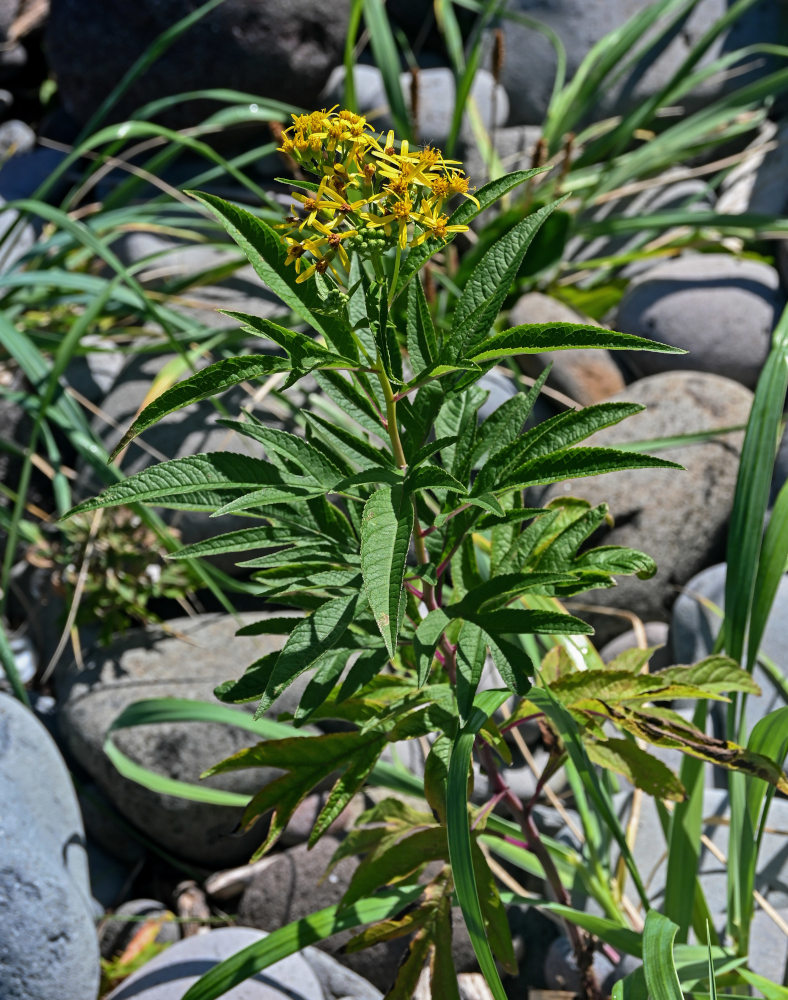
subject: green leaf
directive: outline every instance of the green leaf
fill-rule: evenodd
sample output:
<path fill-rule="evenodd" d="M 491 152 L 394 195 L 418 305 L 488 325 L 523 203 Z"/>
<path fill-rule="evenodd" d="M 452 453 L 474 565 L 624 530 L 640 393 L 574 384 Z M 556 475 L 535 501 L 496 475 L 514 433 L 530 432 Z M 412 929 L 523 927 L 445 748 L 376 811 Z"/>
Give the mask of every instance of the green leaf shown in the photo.
<path fill-rule="evenodd" d="M 500 634 L 549 634 L 553 635 L 568 634 L 593 634 L 593 628 L 581 620 L 573 616 L 555 611 L 510 608 L 486 613 L 473 613 L 466 611 L 465 616 L 493 635 Z M 453 606 L 446 609 L 450 614 Z"/>
<path fill-rule="evenodd" d="M 467 225 L 481 212 L 493 204 L 510 191 L 547 168 L 538 168 L 529 170 L 512 172 L 490 182 L 475 192 L 477 204 L 467 199 L 451 214 L 448 225 Z M 422 267 L 427 260 L 442 248 L 438 242 L 428 241 L 418 247 L 411 249 L 401 266 L 397 290 L 401 290 Z"/>
<path fill-rule="evenodd" d="M 282 483 L 279 474 L 269 463 L 244 455 L 226 452 L 207 455 L 190 456 L 160 463 L 107 488 L 97 497 L 79 504 L 70 511 L 68 516 L 87 511 L 145 501 L 165 503 L 169 499 L 207 489 L 238 492 Z"/>
<path fill-rule="evenodd" d="M 473 708 L 473 704 L 485 659 L 486 651 L 485 634 L 479 626 L 470 621 L 464 621 L 457 642 L 457 701 L 461 722 L 466 722 Z"/>
<path fill-rule="evenodd" d="M 439 465 L 422 466 L 408 473 L 403 488 L 408 495 L 421 490 L 430 490 L 441 489 L 463 494 L 467 494 L 467 488 L 456 478 Z"/>
<path fill-rule="evenodd" d="M 304 535 L 290 535 L 281 527 L 266 526 L 246 528 L 224 533 L 184 547 L 172 553 L 168 553 L 167 558 L 189 558 L 216 555 L 233 552 L 242 552 L 258 548 L 267 548 L 277 544 L 285 544 L 299 538 L 303 539 Z M 318 534 L 309 533 L 316 539 L 320 538 Z"/>
<path fill-rule="evenodd" d="M 288 371 L 291 366 L 285 359 L 264 355 L 248 355 L 224 359 L 209 366 L 166 390 L 153 400 L 134 421 L 110 456 L 110 460 L 114 459 L 135 437 L 167 415 L 193 403 L 216 395 L 241 382 L 277 372 Z"/>
<path fill-rule="evenodd" d="M 279 654 L 257 710 L 256 718 L 263 714 L 290 683 L 328 650 L 337 644 L 354 618 L 359 595 L 353 594 L 346 597 L 338 597 L 323 604 L 309 617 L 302 620 L 290 634 L 288 640 Z"/>
<path fill-rule="evenodd" d="M 508 696 L 508 692 L 488 691 L 479 696 L 471 717 L 457 735 L 451 750 L 446 798 L 446 809 L 449 855 L 458 899 L 470 938 L 482 972 L 495 1000 L 507 1000 L 492 954 L 486 932 L 473 863 L 472 844 L 467 801 L 467 783 L 472 749 L 478 732 Z"/>
<path fill-rule="evenodd" d="M 673 956 L 673 944 L 679 927 L 654 909 L 650 909 L 647 915 L 643 935 L 643 966 L 650 1000 L 684 1000 Z"/>
<path fill-rule="evenodd" d="M 384 851 L 375 853 L 361 862 L 354 872 L 342 901 L 342 905 L 349 905 L 391 882 L 402 880 L 416 872 L 427 862 L 445 858 L 447 854 L 446 830 L 442 827 L 431 826 L 399 839 Z"/>
<path fill-rule="evenodd" d="M 494 334 L 482 342 L 475 345 L 469 356 L 470 360 L 480 363 L 503 357 L 509 357 L 521 354 L 533 354 L 551 351 L 591 348 L 613 350 L 645 350 L 662 353 L 685 354 L 684 350 L 637 336 L 608 330 L 597 326 L 565 323 L 561 324 L 522 324 Z"/>
<path fill-rule="evenodd" d="M 450 620 L 442 609 L 436 608 L 428 613 L 418 626 L 415 635 L 414 648 L 417 662 L 419 687 L 423 687 L 427 682 L 430 668 L 438 645 L 445 628 L 450 624 Z"/>
<path fill-rule="evenodd" d="M 685 790 L 678 779 L 665 764 L 629 740 L 612 738 L 602 741 L 587 740 L 586 747 L 588 755 L 592 762 L 622 775 L 634 785 L 655 798 L 682 801 L 685 796 Z"/>
<path fill-rule="evenodd" d="M 281 300 L 314 329 L 320 332 L 343 356 L 354 357 L 355 351 L 352 340 L 338 321 L 333 321 L 321 311 L 321 303 L 313 282 L 298 283 L 295 268 L 285 266 L 286 249 L 278 234 L 259 218 L 229 202 L 208 193 L 187 192 L 208 208 L 238 245 L 260 278 Z"/>
<path fill-rule="evenodd" d="M 474 270 L 467 282 L 452 317 L 452 335 L 448 342 L 449 360 L 465 356 L 465 352 L 487 334 L 500 309 L 531 242 L 541 225 L 561 203 L 563 198 L 532 213 L 516 225 L 490 248 Z"/>
<path fill-rule="evenodd" d="M 645 455 L 609 448 L 583 447 L 561 450 L 524 463 L 506 477 L 505 490 L 523 489 L 529 486 L 562 481 L 568 479 L 593 476 L 626 469 L 657 468 L 668 468 L 683 471 L 683 467 L 676 463 Z M 505 492 L 499 488 L 495 492 Z"/>
<path fill-rule="evenodd" d="M 496 668 L 510 691 L 517 695 L 524 696 L 529 691 L 531 684 L 528 675 L 535 672 L 533 663 L 523 649 L 499 637 L 485 633 L 487 642 L 493 662 Z"/>
<path fill-rule="evenodd" d="M 209 769 L 204 775 L 222 774 L 240 769 L 263 767 L 282 768 L 286 773 L 263 787 L 248 804 L 244 813 L 243 824 L 248 827 L 269 810 L 273 812 L 265 840 L 255 853 L 255 857 L 261 856 L 278 839 L 296 808 L 313 789 L 336 771 L 344 772 L 334 785 L 335 796 L 325 804 L 336 816 L 373 768 L 386 742 L 386 735 L 375 731 L 360 732 L 354 731 L 268 741 L 241 751 Z M 330 823 L 323 823 L 318 817 L 319 830 L 315 841 Z"/>
<path fill-rule="evenodd" d="M 414 375 L 418 376 L 438 359 L 438 346 L 432 319 L 420 277 L 416 277 L 409 285 L 407 304 L 407 322 L 406 331 L 408 351 Z"/>
<path fill-rule="evenodd" d="M 760 689 L 750 674 L 729 657 L 712 655 L 691 666 L 671 666 L 658 672 L 659 679 L 667 684 L 693 685 L 712 694 L 717 694 L 733 691 L 741 691 L 756 695 L 760 693 Z"/>
<path fill-rule="evenodd" d="M 325 454 L 323 446 L 319 447 L 303 438 L 276 428 L 266 426 L 258 421 L 247 418 L 243 421 L 221 420 L 221 424 L 239 432 L 263 445 L 269 455 L 279 455 L 298 466 L 302 473 L 316 485 L 329 490 L 349 471 L 350 467 L 343 464 L 341 458 L 334 459 Z"/>
<path fill-rule="evenodd" d="M 215 1000 L 260 971 L 290 955 L 343 931 L 388 918 L 415 902 L 423 892 L 423 885 L 392 888 L 371 899 L 362 900 L 349 907 L 331 906 L 279 928 L 261 940 L 238 951 L 212 968 L 187 990 L 182 1000 Z"/>
<path fill-rule="evenodd" d="M 390 656 L 394 655 L 399 627 L 405 566 L 413 527 L 413 510 L 410 500 L 400 486 L 382 488 L 374 493 L 365 505 L 362 521 L 361 548 L 361 560 L 365 591 L 376 622 L 380 630 Z"/>
<path fill-rule="evenodd" d="M 293 368 L 301 372 L 310 371 L 316 367 L 321 367 L 337 369 L 355 368 L 359 362 L 356 351 L 348 358 L 327 349 L 305 334 L 283 327 L 269 319 L 237 311 L 219 310 L 225 315 L 237 320 L 247 332 L 276 344 L 287 352 Z"/>

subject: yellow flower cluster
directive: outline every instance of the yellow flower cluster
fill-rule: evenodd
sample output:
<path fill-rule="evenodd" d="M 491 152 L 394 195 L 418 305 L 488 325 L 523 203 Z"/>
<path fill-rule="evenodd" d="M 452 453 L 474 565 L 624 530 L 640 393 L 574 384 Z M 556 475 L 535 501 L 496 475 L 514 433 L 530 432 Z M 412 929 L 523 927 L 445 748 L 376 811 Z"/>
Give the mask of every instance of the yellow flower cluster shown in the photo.
<path fill-rule="evenodd" d="M 443 208 L 450 197 L 459 194 L 478 202 L 469 191 L 469 182 L 456 161 L 444 159 L 440 151 L 430 146 L 412 151 L 405 139 L 396 148 L 393 130 L 384 138 L 377 135 L 364 117 L 349 111 L 332 109 L 292 116 L 294 124 L 283 133 L 280 151 L 292 157 L 304 169 L 320 178 L 316 188 L 292 194 L 296 202 L 284 226 L 283 239 L 288 248 L 287 263 L 295 263 L 299 282 L 330 269 L 339 277 L 334 263 L 338 259 L 346 273 L 349 268 L 348 247 L 374 255 L 392 245 L 394 235 L 400 252 L 432 238 L 445 242 L 451 233 L 468 230 L 465 225 L 450 225 Z"/>

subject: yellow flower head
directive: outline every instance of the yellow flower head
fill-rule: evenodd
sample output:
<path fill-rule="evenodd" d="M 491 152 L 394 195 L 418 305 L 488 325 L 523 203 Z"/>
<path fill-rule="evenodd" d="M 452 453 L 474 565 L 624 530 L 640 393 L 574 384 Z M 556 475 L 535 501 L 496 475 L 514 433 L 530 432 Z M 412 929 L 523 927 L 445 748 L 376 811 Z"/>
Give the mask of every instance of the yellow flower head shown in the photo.
<path fill-rule="evenodd" d="M 393 129 L 384 136 L 376 134 L 364 117 L 349 110 L 332 108 L 294 116 L 292 125 L 283 132 L 279 150 L 294 159 L 302 169 L 320 178 L 318 184 L 303 184 L 307 191 L 294 194 L 293 214 L 281 228 L 288 252 L 285 263 L 293 263 L 299 272 L 298 282 L 329 270 L 338 277 L 337 265 L 349 271 L 348 249 L 371 255 L 386 252 L 387 247 L 398 246 L 398 252 L 432 239 L 444 242 L 469 227 L 459 224 L 451 225 L 443 205 L 454 195 L 461 195 L 477 203 L 458 161 L 445 160 L 437 148 L 411 149 L 406 139 L 398 143 Z"/>

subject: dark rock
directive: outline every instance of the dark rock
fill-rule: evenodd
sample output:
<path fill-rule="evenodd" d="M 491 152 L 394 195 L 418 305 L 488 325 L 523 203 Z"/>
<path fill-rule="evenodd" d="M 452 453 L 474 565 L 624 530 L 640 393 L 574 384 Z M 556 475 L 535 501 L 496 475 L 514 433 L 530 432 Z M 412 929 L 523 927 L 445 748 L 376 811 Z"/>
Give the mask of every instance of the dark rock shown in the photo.
<path fill-rule="evenodd" d="M 700 570 L 720 557 L 737 474 L 742 434 L 733 433 L 716 440 L 659 451 L 658 457 L 683 464 L 686 471 L 659 469 L 626 470 L 601 477 L 573 480 L 549 486 L 542 502 L 564 495 L 582 496 L 593 504 L 607 502 L 616 524 L 604 537 L 591 539 L 594 544 L 619 544 L 644 551 L 657 560 L 658 572 L 650 581 L 621 576 L 616 588 L 592 591 L 582 596 L 582 604 L 597 604 L 634 612 L 643 620 L 666 620 L 677 590 Z M 737 382 L 706 373 L 672 372 L 639 380 L 611 399 L 644 404 L 648 409 L 592 436 L 590 445 L 608 446 L 746 423 L 753 395 Z M 598 647 L 613 637 L 621 620 L 609 615 L 593 616 Z"/>
<path fill-rule="evenodd" d="M 329 8 L 312 0 L 228 0 L 192 26 L 132 85 L 111 112 L 112 120 L 121 121 L 147 102 L 189 91 L 208 88 L 228 88 L 306 107 L 313 105 L 332 68 L 341 62 L 350 11 L 347 0 L 340 0 Z M 142 0 L 132 6 L 108 4 L 100 0 L 53 0 L 46 35 L 50 64 L 58 80 L 59 93 L 67 109 L 81 122 L 85 122 L 132 64 L 160 34 L 196 8 L 193 0 Z M 193 123 L 216 105 L 193 106 L 179 101 L 166 117 L 171 124 Z"/>
<path fill-rule="evenodd" d="M 144 923 L 152 919 L 161 919 L 162 923 L 155 939 L 157 943 L 172 945 L 181 939 L 180 926 L 174 921 L 174 914 L 159 901 L 152 899 L 133 899 L 125 902 L 117 908 L 113 914 L 106 916 L 98 930 L 99 945 L 103 959 L 111 959 L 121 953 Z"/>
<path fill-rule="evenodd" d="M 0 197 L 6 201 L 10 201 L 30 196 L 60 165 L 66 154 L 61 151 L 40 147 L 14 156 L 4 162 L 0 171 Z M 49 197 L 55 197 L 63 191 L 65 182 L 61 180 L 50 193 Z"/>
<path fill-rule="evenodd" d="M 688 581 L 674 604 L 670 627 L 670 642 L 676 662 L 691 663 L 711 654 L 720 625 L 721 619 L 703 600 L 724 612 L 726 567 L 724 563 L 709 567 Z M 788 577 L 782 576 L 761 644 L 762 652 L 777 664 L 784 677 L 788 672 Z M 785 704 L 785 697 L 769 673 L 757 664 L 753 676 L 763 691 L 760 696 L 748 696 L 745 711 L 745 723 L 748 732 L 765 715 Z"/>
<path fill-rule="evenodd" d="M 612 112 L 634 107 L 660 91 L 667 83 L 702 36 L 729 9 L 726 0 L 708 0 L 695 7 L 688 17 L 682 18 L 657 49 L 658 59 L 651 52 L 626 71 L 614 85 L 603 88 L 595 115 L 603 118 Z M 511 0 L 508 8 L 535 18 L 554 30 L 565 46 L 567 59 L 567 79 L 571 79 L 593 45 L 648 5 L 651 0 L 609 0 L 605 4 L 588 3 L 583 0 Z M 555 75 L 555 51 L 547 36 L 504 17 L 505 53 L 502 81 L 511 99 L 511 124 L 542 122 L 548 106 Z M 722 54 L 756 42 L 774 41 L 783 36 L 780 29 L 780 5 L 769 0 L 762 0 L 748 10 L 723 37 L 712 45 L 700 63 L 705 66 Z M 694 108 L 704 105 L 728 89 L 741 86 L 746 79 L 737 75 L 728 83 L 717 74 L 682 100 L 682 104 Z M 755 72 L 766 73 L 771 67 L 766 59 Z"/>
<path fill-rule="evenodd" d="M 109 994 L 105 1000 L 181 1000 L 189 986 L 221 961 L 230 957 L 239 951 L 264 939 L 265 934 L 247 927 L 227 927 L 184 938 L 140 968 Z M 309 965 L 299 954 L 293 954 L 266 968 L 234 988 L 229 995 L 236 1000 L 325 1000 L 319 981 Z"/>
<path fill-rule="evenodd" d="M 534 355 L 521 355 L 518 360 L 525 373 L 535 379 L 549 363 L 553 366 L 546 384 L 585 406 L 599 402 L 624 389 L 625 385 L 621 371 L 609 351 L 603 350 L 580 349 L 573 350 L 545 352 Z M 581 325 L 596 325 L 594 321 L 582 316 L 560 301 L 538 292 L 531 292 L 522 296 L 514 305 L 509 315 L 509 325 L 561 323 L 571 323 Z"/>
<path fill-rule="evenodd" d="M 110 647 L 94 650 L 81 671 L 76 665 L 56 673 L 57 692 L 61 700 L 60 727 L 66 747 L 126 819 L 147 836 L 175 855 L 208 867 L 225 867 L 246 861 L 264 835 L 264 823 L 242 836 L 232 836 L 241 816 L 240 807 L 222 807 L 159 794 L 120 776 L 102 749 L 110 725 L 129 704 L 149 697 L 170 697 L 214 701 L 213 690 L 219 682 L 238 676 L 249 663 L 282 645 L 282 636 L 234 637 L 239 624 L 229 615 L 208 615 L 169 621 L 167 633 L 160 629 L 132 630 Z M 254 742 L 254 736 L 243 730 L 217 724 L 178 723 L 142 726 L 120 732 L 114 737 L 118 747 L 139 764 L 175 779 L 197 782 L 202 771 Z M 271 769 L 251 769 L 207 779 L 205 784 L 251 795 L 277 773 Z M 295 709 L 297 703 L 296 685 L 277 701 L 276 712 Z"/>
<path fill-rule="evenodd" d="M 0 831 L 3 846 L 0 870 L 0 909 L 6 916 L 0 930 L 0 995 L 6 1000 L 84 1000 L 97 994 L 99 979 L 98 949 L 94 929 L 84 832 L 69 774 L 55 744 L 31 712 L 8 695 L 0 693 L 0 796 L 3 802 Z"/>
<path fill-rule="evenodd" d="M 739 259 L 725 254 L 686 254 L 650 268 L 635 278 L 622 299 L 618 309 L 617 328 L 624 332 L 643 336 L 687 350 L 688 354 L 681 356 L 639 352 L 626 359 L 627 365 L 640 375 L 678 369 L 697 370 L 733 378 L 749 387 L 754 387 L 770 346 L 770 336 L 785 303 L 776 271 L 763 262 Z"/>

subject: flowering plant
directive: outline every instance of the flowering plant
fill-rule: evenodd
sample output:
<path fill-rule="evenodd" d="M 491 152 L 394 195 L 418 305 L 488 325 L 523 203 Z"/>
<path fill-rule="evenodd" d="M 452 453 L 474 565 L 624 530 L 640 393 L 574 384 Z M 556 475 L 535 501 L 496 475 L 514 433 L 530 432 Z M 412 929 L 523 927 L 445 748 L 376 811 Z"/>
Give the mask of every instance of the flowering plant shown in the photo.
<path fill-rule="evenodd" d="M 241 630 L 246 635 L 281 633 L 283 645 L 216 689 L 220 700 L 234 704 L 257 701 L 259 719 L 301 673 L 312 673 L 292 719 L 292 737 L 261 742 L 216 765 L 210 773 L 270 765 L 284 772 L 252 797 L 242 819 L 246 827 L 271 814 L 256 857 L 274 845 L 303 798 L 332 775 L 333 785 L 309 838 L 313 845 L 367 782 L 402 788 L 403 778 L 379 762 L 386 748 L 417 739 L 427 748 L 423 779 L 404 783 L 424 798 L 421 810 L 388 797 L 363 814 L 337 854 L 363 857 L 342 901 L 219 966 L 187 991 L 188 1000 L 209 1000 L 285 952 L 340 930 L 367 924 L 348 948 L 407 936 L 410 947 L 387 997 L 409 997 L 426 963 L 434 997 L 459 997 L 451 955 L 452 905 L 460 905 L 480 966 L 496 999 L 505 1000 L 494 956 L 510 972 L 516 964 L 492 851 L 541 874 L 563 909 L 586 997 L 600 995 L 590 962 L 597 940 L 577 925 L 568 890 L 574 876 L 534 822 L 533 807 L 547 778 L 565 763 L 608 826 L 646 908 L 649 902 L 611 803 L 607 773 L 617 771 L 653 796 L 679 800 L 685 793 L 674 773 L 644 750 L 644 742 L 674 747 L 786 786 L 773 761 L 709 737 L 659 702 L 755 689 L 750 677 L 722 656 L 653 674 L 642 673 L 648 656 L 626 654 L 605 668 L 588 642 L 589 626 L 565 610 L 561 601 L 589 589 L 613 586 L 616 574 L 652 575 L 654 561 L 638 551 L 587 543 L 608 515 L 607 508 L 564 497 L 543 508 L 525 506 L 525 488 L 628 468 L 673 466 L 652 456 L 581 444 L 589 435 L 642 409 L 621 401 L 565 411 L 525 429 L 547 374 L 482 419 L 485 374 L 503 357 L 576 347 L 671 351 L 652 341 L 592 326 L 532 323 L 496 331 L 493 325 L 532 238 L 556 204 L 523 218 L 480 259 L 457 298 L 447 330 L 436 326 L 420 272 L 477 214 L 535 173 L 514 172 L 472 193 L 461 169 L 434 149 L 413 150 L 392 135 L 376 136 L 361 116 L 335 110 L 296 117 L 280 149 L 319 181 L 296 180 L 293 213 L 278 234 L 248 210 L 208 194 L 194 194 L 234 238 L 262 279 L 303 322 L 292 330 L 263 317 L 231 312 L 245 330 L 274 344 L 279 352 L 225 358 L 164 392 L 140 413 L 117 450 L 161 417 L 245 380 L 281 373 L 290 385 L 311 373 L 319 388 L 292 435 L 249 415 L 221 421 L 258 445 L 260 457 L 223 453 L 174 459 L 136 474 L 77 509 L 140 502 L 249 517 L 251 525 L 184 548 L 181 557 L 258 552 L 244 561 L 262 603 L 299 609 L 303 617 L 268 617 Z M 506 783 L 511 739 L 528 719 L 543 725 L 550 757 L 532 800 L 521 801 Z M 628 926 L 610 869 L 596 856 L 579 864 L 608 918 L 594 927 L 620 932 Z M 469 803 L 469 771 L 475 756 L 488 790 Z M 301 726 L 341 719 L 342 729 L 305 736 Z M 464 196 L 449 215 L 450 197 Z"/>

